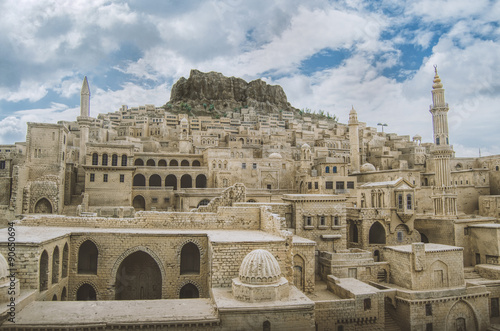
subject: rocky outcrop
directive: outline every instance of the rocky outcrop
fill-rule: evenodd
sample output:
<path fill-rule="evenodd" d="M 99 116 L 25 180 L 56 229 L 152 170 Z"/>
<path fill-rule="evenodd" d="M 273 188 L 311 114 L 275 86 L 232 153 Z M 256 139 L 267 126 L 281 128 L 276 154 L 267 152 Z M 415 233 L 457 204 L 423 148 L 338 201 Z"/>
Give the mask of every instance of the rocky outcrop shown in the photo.
<path fill-rule="evenodd" d="M 260 79 L 252 81 L 249 83 L 240 78 L 232 77 L 226 77 L 220 73 L 214 72 L 205 73 L 192 69 L 188 79 L 181 77 L 173 86 L 171 92 L 170 104 L 177 104 L 181 102 L 188 103 L 195 107 L 198 105 L 207 104 L 213 105 L 218 109 L 233 109 L 239 107 L 255 107 L 255 108 L 269 111 L 290 110 L 292 109 L 281 86 L 275 85 L 269 85 Z"/>

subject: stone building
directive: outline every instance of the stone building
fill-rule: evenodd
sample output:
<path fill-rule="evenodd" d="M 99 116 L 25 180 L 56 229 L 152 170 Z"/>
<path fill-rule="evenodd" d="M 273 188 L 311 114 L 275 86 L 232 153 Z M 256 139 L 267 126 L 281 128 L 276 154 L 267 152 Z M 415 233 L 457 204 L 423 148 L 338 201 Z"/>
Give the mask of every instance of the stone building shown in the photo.
<path fill-rule="evenodd" d="M 196 71 L 174 85 L 171 100 L 164 106 L 122 107 L 116 112 L 90 117 L 90 83 L 83 79 L 80 114 L 74 121 L 52 124 L 28 123 L 26 142 L 0 146 L 0 220 L 5 227 L 0 230 L 0 315 L 4 329 L 88 329 L 291 330 L 485 330 L 491 325 L 500 324 L 500 259 L 499 228 L 500 156 L 455 158 L 447 121 L 449 105 L 445 102 L 443 84 L 436 70 L 431 90 L 434 142 L 423 144 L 421 136 L 401 136 L 368 127 L 352 106 L 347 125 L 324 116 L 304 113 L 292 107 L 280 87 Z M 11 280 L 10 258 L 15 253 L 14 276 Z"/>

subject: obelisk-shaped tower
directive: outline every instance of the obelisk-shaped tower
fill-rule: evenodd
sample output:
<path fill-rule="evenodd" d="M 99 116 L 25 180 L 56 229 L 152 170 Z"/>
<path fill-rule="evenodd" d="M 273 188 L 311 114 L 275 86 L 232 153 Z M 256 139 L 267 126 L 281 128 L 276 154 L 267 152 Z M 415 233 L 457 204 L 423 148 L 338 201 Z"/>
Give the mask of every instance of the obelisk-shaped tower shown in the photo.
<path fill-rule="evenodd" d="M 350 156 L 351 169 L 351 173 L 359 172 L 360 168 L 359 135 L 359 125 L 357 117 L 357 113 L 353 106 L 349 114 L 349 120 L 348 124 L 349 128 L 350 151 L 351 157 Z"/>
<path fill-rule="evenodd" d="M 80 116 L 77 119 L 80 131 L 80 142 L 79 161 L 80 165 L 84 165 L 86 157 L 86 145 L 89 139 L 89 128 L 91 123 L 90 112 L 90 91 L 88 81 L 85 75 L 83 82 L 81 92 Z"/>

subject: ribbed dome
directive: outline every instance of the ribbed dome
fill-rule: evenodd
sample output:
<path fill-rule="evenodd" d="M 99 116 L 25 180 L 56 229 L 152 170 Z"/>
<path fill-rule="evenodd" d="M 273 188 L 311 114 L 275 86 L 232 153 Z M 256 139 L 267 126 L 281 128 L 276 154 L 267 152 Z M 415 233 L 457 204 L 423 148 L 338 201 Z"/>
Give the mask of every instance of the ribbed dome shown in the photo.
<path fill-rule="evenodd" d="M 361 172 L 369 172 L 376 171 L 376 169 L 374 165 L 370 163 L 366 163 L 362 165 L 360 169 Z"/>
<path fill-rule="evenodd" d="M 282 157 L 280 154 L 275 152 L 276 153 L 271 153 L 269 156 L 269 158 L 274 159 L 281 159 Z"/>
<path fill-rule="evenodd" d="M 10 274 L 8 268 L 9 270 L 8 264 L 6 260 L 2 254 L 0 254 L 0 280 L 1 280 L 9 276 Z"/>
<path fill-rule="evenodd" d="M 271 253 L 266 250 L 258 249 L 251 252 L 244 258 L 239 270 L 239 278 L 243 283 L 252 284 L 267 284 L 276 282 L 280 280 L 281 274 L 279 263 Z"/>

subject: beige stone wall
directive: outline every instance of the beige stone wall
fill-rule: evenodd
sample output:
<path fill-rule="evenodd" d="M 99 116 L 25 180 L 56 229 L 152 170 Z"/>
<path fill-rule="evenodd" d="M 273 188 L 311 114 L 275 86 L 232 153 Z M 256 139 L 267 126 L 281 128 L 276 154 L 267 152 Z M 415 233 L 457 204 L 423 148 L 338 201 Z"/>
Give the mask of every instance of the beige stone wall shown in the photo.
<path fill-rule="evenodd" d="M 483 196 L 479 196 L 479 214 L 482 216 L 486 216 L 500 218 L 500 195 L 481 195 Z"/>
<path fill-rule="evenodd" d="M 74 233 L 71 238 L 70 251 L 70 279 L 68 296 L 70 300 L 75 300 L 78 288 L 85 283 L 90 284 L 96 290 L 97 300 L 114 300 L 115 296 L 117 271 L 122 261 L 131 254 L 138 251 L 142 251 L 150 255 L 156 262 L 161 272 L 162 280 L 162 299 L 170 299 L 179 298 L 180 288 L 189 282 L 195 285 L 198 289 L 201 297 L 208 298 L 208 277 L 210 269 L 208 255 L 208 240 L 205 234 L 196 235 L 192 234 L 188 235 L 177 234 L 172 236 L 138 235 L 116 232 L 118 233 L 95 233 L 91 234 L 81 233 Z M 80 245 L 87 240 L 91 240 L 97 247 L 98 255 L 97 274 L 78 274 L 78 253 Z M 180 275 L 180 255 L 183 245 L 190 242 L 196 244 L 200 251 L 200 274 Z"/>

